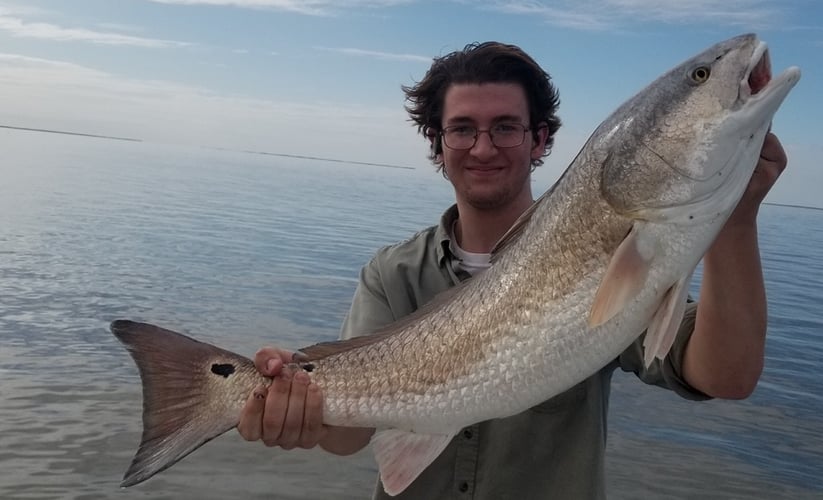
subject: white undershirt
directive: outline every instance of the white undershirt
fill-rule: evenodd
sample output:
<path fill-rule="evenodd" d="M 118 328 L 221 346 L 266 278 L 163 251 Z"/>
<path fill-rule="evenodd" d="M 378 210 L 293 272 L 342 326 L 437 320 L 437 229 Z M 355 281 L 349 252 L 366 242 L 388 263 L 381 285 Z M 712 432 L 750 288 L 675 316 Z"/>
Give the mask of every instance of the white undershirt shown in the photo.
<path fill-rule="evenodd" d="M 476 253 L 463 250 L 459 245 L 455 236 L 455 228 L 457 221 L 456 219 L 451 229 L 450 242 L 450 247 L 455 257 L 454 264 L 455 269 L 459 270 L 463 270 L 467 272 L 472 276 L 490 267 L 491 263 L 490 261 L 491 257 L 491 253 Z"/>

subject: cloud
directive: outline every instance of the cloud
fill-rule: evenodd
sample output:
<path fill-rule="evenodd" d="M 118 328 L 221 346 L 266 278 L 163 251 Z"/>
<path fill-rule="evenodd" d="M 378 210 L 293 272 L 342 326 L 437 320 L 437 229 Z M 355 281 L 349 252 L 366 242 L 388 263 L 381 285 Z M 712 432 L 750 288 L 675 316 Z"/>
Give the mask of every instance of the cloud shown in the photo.
<path fill-rule="evenodd" d="M 512 14 L 538 16 L 550 24 L 574 29 L 591 30 L 601 30 L 621 28 L 643 22 L 654 22 L 687 25 L 701 24 L 722 25 L 741 25 L 751 27 L 772 26 L 779 13 L 776 9 L 767 7 L 765 0 L 560 0 L 551 2 L 530 0 L 499 0 L 485 4 L 485 9 Z"/>
<path fill-rule="evenodd" d="M 775 3 L 764 0 L 491 0 L 487 2 L 475 2 L 471 0 L 450 0 L 472 8 L 540 18 L 553 25 L 582 30 L 604 30 L 622 27 L 642 22 L 659 22 L 673 24 L 691 24 L 710 23 L 714 25 L 743 25 L 754 28 L 773 26 L 778 10 L 767 6 Z M 331 15 L 359 8 L 386 8 L 414 3 L 419 0 L 148 0 L 153 2 L 167 4 L 220 6 L 255 9 L 280 10 L 314 16 Z"/>
<path fill-rule="evenodd" d="M 54 14 L 54 11 L 45 9 L 41 7 L 28 5 L 12 4 L 8 2 L 3 2 L 3 4 L 0 8 L 0 15 L 11 15 L 31 17 L 38 16 L 50 15 Z"/>
<path fill-rule="evenodd" d="M 514 1 L 501 1 L 491 2 L 484 7 L 489 10 L 518 15 L 538 16 L 553 25 L 576 29 L 596 30 L 607 28 L 611 24 L 595 13 L 591 12 L 588 8 L 582 7 L 582 3 L 576 3 L 558 7 L 556 5 L 563 2 L 556 2 L 554 7 L 540 2 L 530 1 L 512 0 Z"/>
<path fill-rule="evenodd" d="M 635 17 L 640 16 L 649 20 L 681 24 L 690 24 L 708 22 L 714 24 L 755 24 L 773 21 L 778 12 L 764 6 L 766 2 L 762 0 L 681 0 L 677 1 L 633 0 L 609 0 L 605 2 L 625 17 Z"/>
<path fill-rule="evenodd" d="M 111 31 L 126 32 L 130 32 L 135 33 L 144 31 L 142 27 L 132 25 L 117 23 L 98 23 L 96 27 L 106 30 Z"/>
<path fill-rule="evenodd" d="M 382 163 L 398 163 L 400 158 L 418 158 L 425 166 L 425 145 L 409 124 L 401 107 L 384 108 L 334 102 L 299 103 L 216 93 L 206 88 L 164 81 L 126 78 L 73 63 L 0 53 L 0 107 L 3 111 L 2 125 L 63 130 L 83 133 L 136 138 L 152 142 L 221 147 Z"/>
<path fill-rule="evenodd" d="M 15 17 L 10 10 L 0 8 L 0 31 L 4 31 L 16 37 L 33 38 L 57 41 L 76 41 L 107 45 L 130 46 L 147 48 L 183 47 L 192 45 L 190 43 L 175 41 L 146 38 L 111 32 L 96 31 L 80 28 L 65 28 L 54 24 L 39 22 L 29 22 L 19 17 Z"/>
<path fill-rule="evenodd" d="M 401 61 L 408 61 L 428 63 L 432 63 L 432 57 L 409 54 L 402 54 L 352 48 L 334 48 L 318 46 L 316 49 L 326 51 L 335 52 L 351 56 L 358 56 L 374 58 L 382 60 Z"/>
<path fill-rule="evenodd" d="M 257 9 L 281 10 L 308 15 L 330 15 L 336 12 L 341 12 L 354 8 L 374 8 L 389 7 L 411 3 L 415 0 L 149 0 L 155 3 L 189 5 L 199 5 L 222 6 Z"/>

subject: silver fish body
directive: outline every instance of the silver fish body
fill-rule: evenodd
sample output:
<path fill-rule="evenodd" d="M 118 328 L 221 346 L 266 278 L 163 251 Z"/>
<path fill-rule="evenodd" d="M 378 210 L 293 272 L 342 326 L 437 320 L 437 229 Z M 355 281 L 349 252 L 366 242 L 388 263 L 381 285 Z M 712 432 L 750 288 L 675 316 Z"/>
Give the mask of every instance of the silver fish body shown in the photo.
<path fill-rule="evenodd" d="M 558 182 L 521 218 L 497 246 L 492 268 L 440 296 L 417 312 L 371 336 L 305 347 L 293 368 L 306 370 L 323 391 L 325 424 L 378 428 L 373 443 L 384 486 L 389 493 L 401 492 L 438 454 L 460 428 L 480 421 L 517 414 L 570 388 L 608 364 L 646 329 L 647 360 L 666 355 L 681 317 L 691 274 L 743 194 L 774 114 L 800 76 L 796 67 L 771 80 L 767 49 L 754 35 L 745 35 L 717 44 L 666 73 L 620 107 L 598 127 Z M 235 426 L 247 397 L 264 380 L 248 359 L 151 325 L 116 320 L 111 330 L 129 349 L 139 367 L 144 386 L 144 432 L 141 446 L 122 484 L 136 484 L 176 462 L 208 440 Z"/>

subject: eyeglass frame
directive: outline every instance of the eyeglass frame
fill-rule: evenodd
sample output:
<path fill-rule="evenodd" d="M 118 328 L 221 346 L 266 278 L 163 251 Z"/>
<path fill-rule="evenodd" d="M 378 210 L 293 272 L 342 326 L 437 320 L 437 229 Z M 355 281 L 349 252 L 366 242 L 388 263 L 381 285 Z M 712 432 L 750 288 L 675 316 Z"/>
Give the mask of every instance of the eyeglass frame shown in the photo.
<path fill-rule="evenodd" d="M 505 149 L 519 147 L 525 142 L 526 133 L 540 128 L 534 129 L 524 124 L 516 122 L 503 122 L 494 125 L 487 129 L 481 129 L 471 125 L 454 125 L 445 127 L 437 133 L 442 140 L 444 146 L 456 151 L 465 151 L 470 150 L 476 146 L 479 137 L 481 133 L 487 133 L 493 146 L 499 149 Z M 519 143 L 514 145 L 500 146 L 496 143 L 494 138 L 493 129 L 502 125 L 522 127 L 522 137 Z M 446 138 L 446 134 L 450 129 L 465 128 L 474 129 L 474 135 L 472 144 L 468 147 L 458 148 L 453 147 L 448 144 Z"/>

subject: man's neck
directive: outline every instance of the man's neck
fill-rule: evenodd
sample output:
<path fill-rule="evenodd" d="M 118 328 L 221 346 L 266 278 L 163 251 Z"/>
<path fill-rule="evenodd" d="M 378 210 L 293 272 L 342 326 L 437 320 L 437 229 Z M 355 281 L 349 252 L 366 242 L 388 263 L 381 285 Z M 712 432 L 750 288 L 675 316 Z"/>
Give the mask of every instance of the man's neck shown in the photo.
<path fill-rule="evenodd" d="M 462 249 L 469 252 L 478 253 L 490 253 L 499 239 L 506 233 L 520 216 L 533 202 L 530 196 L 504 207 L 490 210 L 478 209 L 458 200 L 458 206 L 459 218 L 455 227 L 455 238 Z"/>

